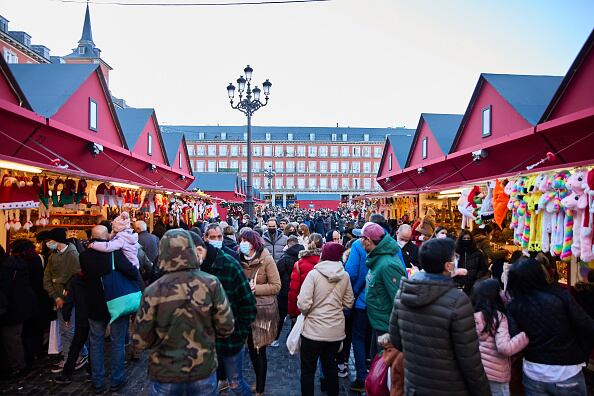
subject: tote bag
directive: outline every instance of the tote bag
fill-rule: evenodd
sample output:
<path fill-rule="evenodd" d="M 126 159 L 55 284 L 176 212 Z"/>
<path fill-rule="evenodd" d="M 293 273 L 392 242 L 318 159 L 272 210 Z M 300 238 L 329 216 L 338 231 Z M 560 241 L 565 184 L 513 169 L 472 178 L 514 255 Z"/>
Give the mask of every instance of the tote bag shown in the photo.
<path fill-rule="evenodd" d="M 111 256 L 112 267 L 112 271 L 108 274 L 101 277 L 104 293 L 106 300 L 107 307 L 111 317 L 110 323 L 123 316 L 137 312 L 140 306 L 140 302 L 142 294 L 138 285 L 124 276 L 124 275 L 115 269 L 113 252 Z"/>
<path fill-rule="evenodd" d="M 304 317 L 302 313 L 297 317 L 296 321 L 287 338 L 286 345 L 290 354 L 293 355 L 297 354 L 300 350 L 300 341 L 301 334 L 303 330 L 304 324 Z"/>
<path fill-rule="evenodd" d="M 50 325 L 50 328 L 48 344 L 48 354 L 52 355 L 55 354 L 60 354 L 62 351 L 62 346 L 59 327 L 59 320 L 53 320 Z"/>

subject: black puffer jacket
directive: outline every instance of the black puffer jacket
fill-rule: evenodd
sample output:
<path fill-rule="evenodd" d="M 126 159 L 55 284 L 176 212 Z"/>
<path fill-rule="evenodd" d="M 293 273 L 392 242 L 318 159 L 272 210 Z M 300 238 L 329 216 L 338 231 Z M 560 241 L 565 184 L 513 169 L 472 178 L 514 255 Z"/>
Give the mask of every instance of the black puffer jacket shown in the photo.
<path fill-rule="evenodd" d="M 459 276 L 455 278 L 455 281 L 462 286 L 465 293 L 469 295 L 473 287 L 477 280 L 482 278 L 488 274 L 488 270 L 487 259 L 481 250 L 478 249 L 473 251 L 460 251 L 459 254 L 458 268 L 465 268 L 468 272 L 466 276 Z"/>
<path fill-rule="evenodd" d="M 583 309 L 587 312 L 590 317 L 594 319 L 594 283 L 577 282 L 575 286 L 576 299 Z"/>
<path fill-rule="evenodd" d="M 548 291 L 533 291 L 528 294 L 514 298 L 508 305 L 508 313 L 514 320 L 520 330 L 525 332 L 530 341 L 524 352 L 525 359 L 531 362 L 552 365 L 572 365 L 584 363 L 590 351 L 584 344 L 589 343 L 591 348 L 594 337 L 594 322 L 578 304 L 570 294 L 559 286 L 552 286 Z"/>
<path fill-rule="evenodd" d="M 297 262 L 299 258 L 299 252 L 305 249 L 303 245 L 297 244 L 287 249 L 280 258 L 277 263 L 277 267 L 281 281 L 281 287 L 279 295 L 284 296 L 288 296 L 291 275 L 295 262 Z"/>
<path fill-rule="evenodd" d="M 473 395 L 482 396 L 491 395 L 487 378 L 481 360 L 473 313 L 473 308 L 467 296 L 456 288 L 451 279 L 441 275 L 436 275 L 419 272 L 411 279 L 403 279 L 395 301 L 390 320 L 390 334 L 393 345 L 404 353 L 405 385 L 405 395 L 424 395 L 438 396 Z"/>

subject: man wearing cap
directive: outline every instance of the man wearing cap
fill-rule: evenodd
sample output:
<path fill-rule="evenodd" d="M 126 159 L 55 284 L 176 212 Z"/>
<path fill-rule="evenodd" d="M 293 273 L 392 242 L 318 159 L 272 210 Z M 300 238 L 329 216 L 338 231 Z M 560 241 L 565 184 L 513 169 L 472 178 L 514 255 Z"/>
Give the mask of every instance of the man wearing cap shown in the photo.
<path fill-rule="evenodd" d="M 395 296 L 400 284 L 401 277 L 406 277 L 405 266 L 401 257 L 399 245 L 393 240 L 379 224 L 368 222 L 363 227 L 361 231 L 361 243 L 363 248 L 367 253 L 367 259 L 366 264 L 369 270 L 366 279 L 366 297 L 367 313 L 372 331 L 371 355 L 375 356 L 378 348 L 377 337 L 389 331 L 389 320 Z"/>
<path fill-rule="evenodd" d="M 43 285 L 49 296 L 54 302 L 57 312 L 59 323 L 62 348 L 62 352 L 64 359 L 52 372 L 59 373 L 63 367 L 66 358 L 67 358 L 74 334 L 74 326 L 68 326 L 62 315 L 62 309 L 68 284 L 74 274 L 80 272 L 79 254 L 75 246 L 67 241 L 65 228 L 53 228 L 45 235 L 46 239 L 46 245 L 51 251 L 44 273 Z M 76 367 L 80 367 L 87 358 L 88 354 L 85 347 L 81 353 L 81 358 L 77 362 Z M 71 322 L 75 323 L 74 317 L 75 313 L 73 309 L 71 316 Z"/>

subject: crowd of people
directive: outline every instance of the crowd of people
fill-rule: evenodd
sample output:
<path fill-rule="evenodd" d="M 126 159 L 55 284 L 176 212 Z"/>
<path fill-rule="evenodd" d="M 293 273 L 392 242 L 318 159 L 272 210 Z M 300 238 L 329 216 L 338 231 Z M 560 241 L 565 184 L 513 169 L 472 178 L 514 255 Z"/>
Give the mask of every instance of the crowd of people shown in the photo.
<path fill-rule="evenodd" d="M 30 240 L 14 240 L 8 253 L 0 250 L 0 333 L 4 364 L 10 376 L 20 376 L 31 362 L 47 353 L 45 342 L 60 334 L 61 359 L 53 368 L 55 382 L 68 386 L 75 371 L 86 367 L 95 392 L 117 391 L 125 385 L 125 358 L 137 359 L 141 350 L 148 350 L 149 395 L 215 395 L 224 390 L 237 395 L 263 395 L 266 389 L 269 348 L 283 348 L 287 332 L 302 314 L 299 355 L 301 395 L 314 395 L 316 373 L 319 369 L 321 390 L 331 396 L 339 395 L 339 378 L 349 378 L 354 367 L 350 390 L 374 396 L 411 394 L 460 395 L 509 395 L 512 390 L 522 388 L 526 395 L 587 395 L 584 373 L 594 341 L 594 270 L 589 273 L 588 281 L 576 284 L 574 297 L 560 284 L 552 257 L 493 249 L 490 240 L 494 230 L 489 224 L 472 232 L 435 227 L 430 236 L 420 236 L 417 224 L 387 221 L 381 214 L 371 214 L 366 221 L 362 215 L 341 207 L 338 211 L 268 208 L 253 219 L 246 215 L 225 221 L 167 226 L 158 222 L 149 234 L 145 221 L 133 221 L 126 212 L 91 229 L 88 242 L 66 239 L 66 229 L 56 228 L 38 234 L 43 249 L 39 254 Z M 142 292 L 137 313 L 116 315 L 106 300 L 103 279 L 115 270 Z M 106 386 L 104 342 L 107 336 L 111 344 L 111 376 Z M 243 374 L 244 359 L 248 353 L 256 382 L 249 385 Z M 385 367 L 386 376 L 377 377 L 375 367 Z"/>

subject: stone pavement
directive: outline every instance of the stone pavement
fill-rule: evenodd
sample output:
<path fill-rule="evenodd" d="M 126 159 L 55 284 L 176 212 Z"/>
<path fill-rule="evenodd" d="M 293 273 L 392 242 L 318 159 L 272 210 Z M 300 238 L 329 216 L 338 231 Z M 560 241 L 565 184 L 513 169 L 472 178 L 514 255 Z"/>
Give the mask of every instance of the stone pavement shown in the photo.
<path fill-rule="evenodd" d="M 54 375 L 50 372 L 51 363 L 48 357 L 35 363 L 27 374 L 17 379 L 0 381 L 0 395 L 20 396 L 39 395 L 66 396 L 93 395 L 91 383 L 85 382 L 86 374 L 84 369 L 75 373 L 72 384 L 65 386 L 55 384 L 50 381 Z M 281 337 L 281 346 L 277 348 L 267 348 L 268 366 L 267 382 L 265 396 L 300 396 L 300 381 L 299 358 L 290 356 L 284 344 L 289 327 L 287 322 Z M 148 382 L 147 375 L 147 354 L 145 351 L 138 362 L 126 362 L 126 369 L 127 385 L 117 393 L 111 395 L 139 396 L 146 395 Z M 246 350 L 244 365 L 244 374 L 250 384 L 255 383 L 255 378 L 249 358 Z M 340 379 L 340 394 L 352 396 L 358 395 L 348 390 L 349 379 Z M 316 395 L 324 395 L 319 388 L 319 379 L 316 377 Z M 354 365 L 350 364 L 351 376 L 354 379 Z M 226 396 L 233 396 L 229 390 L 220 394 Z M 106 354 L 109 355 L 109 342 L 106 342 Z M 105 368 L 109 376 L 109 361 Z"/>

